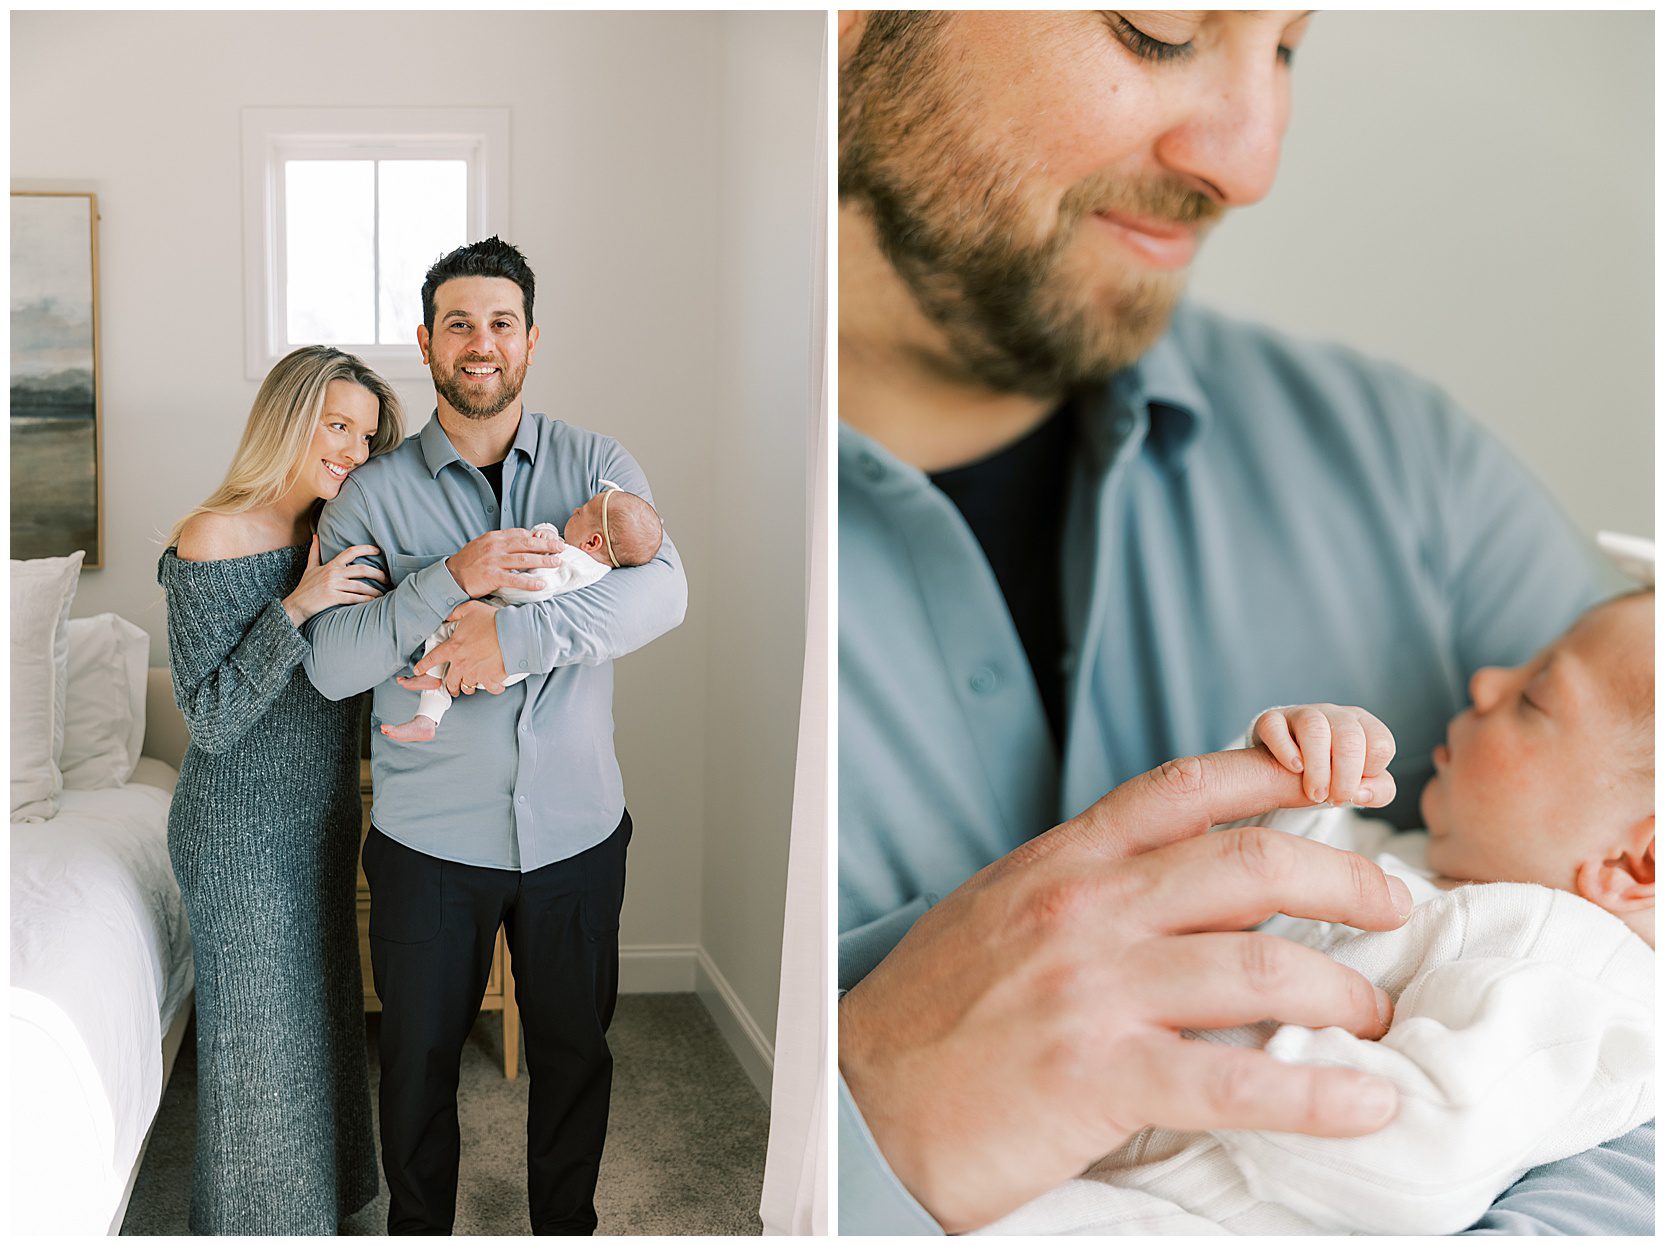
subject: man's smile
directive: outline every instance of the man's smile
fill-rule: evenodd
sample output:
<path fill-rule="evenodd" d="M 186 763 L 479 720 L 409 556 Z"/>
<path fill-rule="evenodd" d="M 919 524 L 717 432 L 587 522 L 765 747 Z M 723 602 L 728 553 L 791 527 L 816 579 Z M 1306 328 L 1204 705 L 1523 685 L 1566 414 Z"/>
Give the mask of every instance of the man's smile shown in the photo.
<path fill-rule="evenodd" d="M 1190 263 L 1197 249 L 1198 231 L 1194 225 L 1121 212 L 1103 211 L 1092 214 L 1093 218 L 1126 247 L 1152 267 L 1165 269 L 1182 268 Z"/>

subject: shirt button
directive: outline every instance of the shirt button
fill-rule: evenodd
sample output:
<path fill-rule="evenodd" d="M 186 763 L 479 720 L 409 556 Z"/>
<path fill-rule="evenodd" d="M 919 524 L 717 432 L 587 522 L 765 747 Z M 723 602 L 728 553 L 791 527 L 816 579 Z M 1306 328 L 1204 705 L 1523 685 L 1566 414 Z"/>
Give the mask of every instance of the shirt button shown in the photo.
<path fill-rule="evenodd" d="M 495 506 L 491 504 L 487 504 L 485 509 L 488 514 L 494 514 L 496 510 Z"/>
<path fill-rule="evenodd" d="M 884 478 L 886 470 L 883 464 L 872 454 L 863 452 L 858 458 L 858 467 L 862 475 L 870 481 L 876 482 Z"/>
<path fill-rule="evenodd" d="M 528 670 L 528 661 L 523 661 L 519 663 L 519 668 L 522 670 Z"/>
<path fill-rule="evenodd" d="M 986 664 L 977 668 L 970 676 L 969 685 L 972 691 L 980 695 L 988 695 L 996 690 L 1000 682 L 1000 674 L 999 669 L 991 664 Z"/>
<path fill-rule="evenodd" d="M 526 804 L 526 797 L 521 796 L 517 798 L 517 803 L 524 805 Z"/>

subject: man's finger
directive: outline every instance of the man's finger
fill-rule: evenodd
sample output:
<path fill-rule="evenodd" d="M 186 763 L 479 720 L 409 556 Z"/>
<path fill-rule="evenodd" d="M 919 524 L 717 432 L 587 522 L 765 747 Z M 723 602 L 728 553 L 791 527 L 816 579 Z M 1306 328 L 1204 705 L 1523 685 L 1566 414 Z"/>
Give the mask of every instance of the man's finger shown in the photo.
<path fill-rule="evenodd" d="M 1136 1002 L 1139 1015 L 1172 1028 L 1212 1029 L 1248 1024 L 1267 1019 L 1317 1028 L 1339 1026 L 1364 1039 L 1377 1039 L 1387 1032 L 1392 1016 L 1391 1000 L 1364 976 L 1316 950 L 1266 933 L 1243 932 L 1194 934 L 1147 940 L 1130 949 L 1123 957 L 1125 999 Z"/>
<path fill-rule="evenodd" d="M 414 664 L 413 671 L 418 676 L 429 674 L 437 667 L 450 661 L 455 654 L 456 647 L 454 641 L 448 639 L 432 649 Z"/>
<path fill-rule="evenodd" d="M 1363 856 L 1275 830 L 1254 826 L 1235 828 L 1166 845 L 1117 866 L 1124 915 L 1148 929 L 1170 933 L 1240 930 L 1279 914 L 1342 923 L 1365 930 L 1390 930 L 1402 926 L 1412 907 L 1408 888 Z"/>
<path fill-rule="evenodd" d="M 1107 1075 L 1102 1084 L 1105 1103 L 1113 1104 L 1116 1123 L 1137 1126 L 1149 1124 L 1188 1131 L 1219 1129 L 1267 1130 L 1323 1137 L 1351 1137 L 1371 1133 L 1389 1123 L 1398 1112 L 1398 1091 L 1389 1081 L 1353 1070 L 1281 1063 L 1263 1051 L 1156 1033 L 1119 1043 L 1106 1063 Z"/>
<path fill-rule="evenodd" d="M 1274 808 L 1307 806 L 1301 776 L 1290 773 L 1263 748 L 1249 748 L 1177 759 L 1125 781 L 1081 814 L 1029 843 L 1042 853 L 1075 844 L 1112 859 L 1136 854 L 1204 832 L 1211 826 L 1244 818 Z"/>

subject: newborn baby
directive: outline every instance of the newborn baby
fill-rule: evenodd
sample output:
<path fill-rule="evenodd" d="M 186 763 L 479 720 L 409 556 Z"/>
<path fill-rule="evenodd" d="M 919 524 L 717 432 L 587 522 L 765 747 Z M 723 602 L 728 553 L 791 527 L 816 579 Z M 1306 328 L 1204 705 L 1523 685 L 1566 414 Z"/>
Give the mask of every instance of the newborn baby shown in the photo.
<path fill-rule="evenodd" d="M 525 587 L 502 588 L 480 600 L 499 607 L 547 600 L 554 596 L 590 586 L 613 568 L 645 565 L 659 552 L 664 525 L 649 502 L 604 480 L 607 487 L 572 513 L 561 536 L 565 544 L 559 566 L 519 572 L 526 580 Z M 416 714 L 406 723 L 381 725 L 382 734 L 402 743 L 430 742 L 453 699 L 443 686 L 422 690 Z M 453 634 L 456 625 L 448 621 L 425 640 L 424 656 Z M 517 673 L 504 680 L 504 687 L 526 680 L 526 673 Z M 535 524 L 533 531 L 558 532 L 552 523 Z M 449 664 L 442 664 L 428 673 L 443 679 Z"/>
<path fill-rule="evenodd" d="M 1363 933 L 1338 924 L 1275 916 L 1259 928 L 1325 951 L 1371 980 L 1395 1002 L 1392 1026 L 1381 1040 L 1272 1022 L 1187 1037 L 1263 1047 L 1281 1061 L 1354 1067 L 1395 1081 L 1402 1099 L 1396 1119 L 1375 1134 L 1348 1140 L 1230 1129 L 1205 1134 L 1148 1128 L 1085 1173 L 988 1227 L 991 1233 L 1153 1232 L 1447 1234 L 1469 1227 L 1524 1171 L 1623 1135 L 1653 1116 L 1653 592 L 1647 589 L 1598 605 L 1537 657 L 1517 668 L 1482 668 L 1470 680 L 1472 706 L 1452 720 L 1420 802 L 1427 832 L 1405 832 L 1342 807 L 1286 810 L 1234 823 L 1271 826 L 1364 854 L 1407 883 L 1416 905 L 1400 930 Z M 1317 705 L 1268 710 L 1254 722 L 1249 740 L 1304 777 L 1309 799 L 1345 793 L 1376 807 L 1392 800 L 1392 736 L 1372 715 L 1352 707 Z"/>

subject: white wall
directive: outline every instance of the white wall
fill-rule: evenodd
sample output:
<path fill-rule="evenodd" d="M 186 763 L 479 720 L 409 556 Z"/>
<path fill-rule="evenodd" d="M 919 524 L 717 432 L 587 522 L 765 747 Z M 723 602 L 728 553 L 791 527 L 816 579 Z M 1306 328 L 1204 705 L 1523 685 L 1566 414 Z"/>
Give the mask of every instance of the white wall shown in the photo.
<path fill-rule="evenodd" d="M 779 685 L 802 676 L 805 632 L 808 432 L 810 420 L 810 314 L 813 232 L 815 132 L 822 37 L 821 14 L 755 12 L 724 15 L 721 183 L 723 188 L 718 299 L 720 388 L 714 439 L 726 448 L 714 466 L 713 536 L 727 556 L 713 560 L 709 578 L 711 643 L 707 697 L 707 774 L 702 945 L 772 1045 L 779 993 L 780 952 L 798 719 L 798 696 L 780 697 Z"/>
<path fill-rule="evenodd" d="M 1405 364 L 1440 384 L 1529 463 L 1586 535 L 1602 528 L 1653 532 L 1654 18 L 1649 12 L 1319 12 L 1295 60 L 1294 115 L 1276 188 L 1264 203 L 1230 217 L 1205 247 L 1192 286 L 1199 299 L 1308 335 L 1337 340 Z"/>
<path fill-rule="evenodd" d="M 513 111 L 510 238 L 526 252 L 538 276 L 539 355 L 527 376 L 528 405 L 618 437 L 643 465 L 686 562 L 691 602 L 684 626 L 618 665 L 617 744 L 637 829 L 623 929 L 626 985 L 691 988 L 703 908 L 719 910 L 716 960 L 772 1035 L 774 998 L 764 962 L 778 946 L 784 846 L 781 784 L 791 785 L 791 751 L 775 724 L 795 724 L 801 658 L 804 383 L 792 381 L 787 325 L 806 322 L 794 277 L 783 267 L 790 229 L 768 212 L 797 211 L 806 240 L 810 205 L 794 199 L 795 171 L 775 178 L 723 130 L 760 113 L 758 135 L 781 147 L 781 115 L 800 117 L 802 147 L 812 143 L 815 68 L 748 64 L 745 56 L 773 56 L 772 40 L 818 38 L 821 14 L 489 13 L 480 71 L 464 67 L 455 13 L 34 13 L 12 15 L 12 188 L 90 190 L 99 194 L 106 569 L 84 574 L 74 614 L 116 610 L 152 632 L 154 663 L 166 661 L 164 612 L 154 576 L 161 534 L 219 481 L 258 385 L 243 376 L 240 110 L 245 106 L 507 106 Z M 731 490 L 740 479 L 785 523 L 737 535 Z M 748 756 L 721 729 L 728 711 L 746 712 L 769 736 Z M 416 429 L 433 409 L 430 387 L 399 384 Z M 751 856 L 759 869 L 735 873 L 735 908 L 723 877 L 701 878 Z M 731 671 L 737 634 L 759 655 L 744 671 Z M 745 107 L 723 87 L 725 66 L 742 72 Z M 725 819 L 706 852 L 708 817 Z M 742 211 L 750 225 L 736 229 L 726 212 Z"/>

